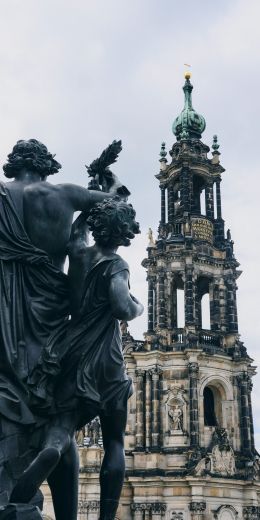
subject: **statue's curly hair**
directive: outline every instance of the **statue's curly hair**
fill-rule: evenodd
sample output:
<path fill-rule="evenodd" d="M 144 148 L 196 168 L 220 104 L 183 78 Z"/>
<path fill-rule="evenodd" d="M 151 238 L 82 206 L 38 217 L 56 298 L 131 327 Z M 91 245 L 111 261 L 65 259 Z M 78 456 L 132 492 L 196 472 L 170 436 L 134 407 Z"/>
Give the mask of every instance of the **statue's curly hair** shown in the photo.
<path fill-rule="evenodd" d="M 140 233 L 139 223 L 135 219 L 136 213 L 131 204 L 127 204 L 118 197 L 111 199 L 106 199 L 100 203 L 96 204 L 94 208 L 90 212 L 87 222 L 97 244 L 107 247 L 130 246 L 130 240 L 134 238 L 136 234 Z"/>
<path fill-rule="evenodd" d="M 54 158 L 55 156 L 48 152 L 47 147 L 36 139 L 30 139 L 28 140 L 19 140 L 13 148 L 12 152 L 8 156 L 8 162 L 3 167 L 4 175 L 9 178 L 15 178 L 21 169 L 26 168 L 31 171 L 34 171 L 38 173 L 43 177 L 57 173 L 61 166 Z"/>

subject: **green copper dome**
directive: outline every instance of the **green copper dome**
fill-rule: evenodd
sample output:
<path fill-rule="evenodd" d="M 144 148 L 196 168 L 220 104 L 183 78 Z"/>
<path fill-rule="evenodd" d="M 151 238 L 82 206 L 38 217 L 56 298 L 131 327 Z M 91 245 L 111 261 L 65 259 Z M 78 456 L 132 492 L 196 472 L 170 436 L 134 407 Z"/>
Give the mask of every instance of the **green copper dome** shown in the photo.
<path fill-rule="evenodd" d="M 190 82 L 190 73 L 186 73 L 185 78 L 186 80 L 183 89 L 185 97 L 185 104 L 183 109 L 181 113 L 175 120 L 172 127 L 172 130 L 177 139 L 177 140 L 194 138 L 195 139 L 200 139 L 202 134 L 206 127 L 206 123 L 204 117 L 197 113 L 192 106 L 192 97 L 191 95 L 193 88 L 192 84 Z"/>

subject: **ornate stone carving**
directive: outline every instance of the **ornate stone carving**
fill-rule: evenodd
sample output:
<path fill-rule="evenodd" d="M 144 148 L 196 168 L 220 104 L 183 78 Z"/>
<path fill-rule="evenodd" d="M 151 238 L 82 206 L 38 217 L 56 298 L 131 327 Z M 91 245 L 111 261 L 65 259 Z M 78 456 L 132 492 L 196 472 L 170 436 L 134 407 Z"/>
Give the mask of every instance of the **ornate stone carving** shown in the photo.
<path fill-rule="evenodd" d="M 259 520 L 260 516 L 260 507 L 256 506 L 247 506 L 243 508 L 243 518 L 246 520 Z"/>
<path fill-rule="evenodd" d="M 220 451 L 219 447 L 217 445 L 213 448 L 211 461 L 212 461 L 211 471 L 214 473 L 219 473 L 224 476 L 225 475 L 234 475 L 235 471 L 235 463 L 233 451 L 232 449 L 228 452 Z"/>
<path fill-rule="evenodd" d="M 135 372 L 137 377 L 141 377 L 140 378 L 144 376 L 144 370 L 139 368 L 137 368 Z"/>
<path fill-rule="evenodd" d="M 181 511 L 172 511 L 171 513 L 170 520 L 183 520 L 184 518 L 183 512 Z"/>
<path fill-rule="evenodd" d="M 202 501 L 198 502 L 191 502 L 189 506 L 190 511 L 196 513 L 203 513 L 205 511 L 206 507 L 206 502 Z"/>
<path fill-rule="evenodd" d="M 100 506 L 100 502 L 95 500 L 91 501 L 79 500 L 78 507 L 78 511 L 79 513 L 91 511 L 98 511 Z"/>
<path fill-rule="evenodd" d="M 197 376 L 199 371 L 199 366 L 197 362 L 191 362 L 188 365 L 188 367 L 190 374 L 194 375 L 192 376 Z"/>
<path fill-rule="evenodd" d="M 216 428 L 213 435 L 212 446 L 211 451 L 208 452 L 206 456 L 199 461 L 194 470 L 195 475 L 200 476 L 206 473 L 218 474 L 222 476 L 230 476 L 234 475 L 236 470 L 235 463 L 235 459 L 234 452 L 231 446 L 228 436 L 227 431 L 223 428 Z"/>
<path fill-rule="evenodd" d="M 148 370 L 148 372 L 151 376 L 153 380 L 154 377 L 154 379 L 158 377 L 162 374 L 162 369 L 160 367 L 156 366 Z"/>
<path fill-rule="evenodd" d="M 183 423 L 183 414 L 182 410 L 179 405 L 176 405 L 169 409 L 168 414 L 171 420 L 171 426 L 173 431 L 177 430 L 182 431 L 183 427 L 182 425 Z"/>
<path fill-rule="evenodd" d="M 142 511 L 146 509 L 146 504 L 140 503 L 132 503 L 130 507 L 131 507 L 131 510 L 135 512 L 136 511 Z"/>
<path fill-rule="evenodd" d="M 85 428 L 86 430 L 85 426 L 83 427 L 79 430 L 77 431 L 75 435 L 76 441 L 78 446 L 83 446 L 84 444 L 85 432 Z"/>
<path fill-rule="evenodd" d="M 89 423 L 84 427 L 79 430 L 76 435 L 76 441 L 79 447 L 80 446 L 101 446 L 103 445 L 102 440 L 102 435 L 100 421 L 98 417 L 97 417 Z"/>
<path fill-rule="evenodd" d="M 151 504 L 151 512 L 155 514 L 164 514 L 166 511 L 167 507 L 165 503 L 157 502 Z"/>
<path fill-rule="evenodd" d="M 172 435 L 184 432 L 184 411 L 186 411 L 186 401 L 183 396 L 186 393 L 183 387 L 169 386 L 169 392 L 168 397 L 166 403 L 168 410 L 168 414 L 170 425 L 170 431 Z"/>
<path fill-rule="evenodd" d="M 228 437 L 227 431 L 223 428 L 216 428 L 213 437 L 213 443 L 212 454 L 209 456 L 211 460 L 211 472 L 215 473 L 219 473 L 224 476 L 225 475 L 234 475 L 235 471 L 235 461 L 234 452 L 230 444 Z"/>
<path fill-rule="evenodd" d="M 151 512 L 155 514 L 161 514 L 165 513 L 167 507 L 165 503 L 158 502 L 154 502 L 152 503 L 132 503 L 131 506 L 131 510 L 134 511 L 147 511 Z"/>

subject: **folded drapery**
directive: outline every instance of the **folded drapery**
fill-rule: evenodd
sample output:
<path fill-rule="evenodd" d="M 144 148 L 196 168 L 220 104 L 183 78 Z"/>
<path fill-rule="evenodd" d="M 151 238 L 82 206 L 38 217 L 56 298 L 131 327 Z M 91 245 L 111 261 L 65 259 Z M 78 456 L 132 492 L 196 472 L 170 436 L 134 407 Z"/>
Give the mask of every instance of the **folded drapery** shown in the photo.
<path fill-rule="evenodd" d="M 5 184 L 0 184 L 0 413 L 6 418 L 24 425 L 34 423 L 35 419 L 28 406 L 28 393 L 26 381 L 29 373 L 37 363 L 50 335 L 68 320 L 69 309 L 67 279 L 66 275 L 55 267 L 45 252 L 33 246 L 20 220 L 8 189 Z"/>

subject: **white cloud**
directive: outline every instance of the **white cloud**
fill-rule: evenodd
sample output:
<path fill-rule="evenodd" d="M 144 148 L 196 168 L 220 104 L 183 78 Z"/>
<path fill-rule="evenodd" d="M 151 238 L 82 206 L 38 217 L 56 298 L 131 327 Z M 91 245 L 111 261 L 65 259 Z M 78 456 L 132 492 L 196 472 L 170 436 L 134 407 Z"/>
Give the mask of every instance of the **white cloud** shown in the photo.
<path fill-rule="evenodd" d="M 146 303 L 145 270 L 139 265 L 145 255 L 146 233 L 149 225 L 156 231 L 159 218 L 159 195 L 158 184 L 154 176 L 158 171 L 158 155 L 161 141 L 165 139 L 169 149 L 174 141 L 171 131 L 172 121 L 183 107 L 182 76 L 185 61 L 192 64 L 194 91 L 194 105 L 206 118 L 208 124 L 203 140 L 211 145 L 212 134 L 218 133 L 222 152 L 221 160 L 226 168 L 222 184 L 223 214 L 235 240 L 235 251 L 244 273 L 238 281 L 239 289 L 238 296 L 240 329 L 250 354 L 259 359 L 258 338 L 260 334 L 258 314 L 260 287 L 257 271 L 260 252 L 258 223 L 259 217 L 259 192 L 260 186 L 258 170 L 259 130 L 259 33 L 258 26 L 260 5 L 258 0 L 222 0 L 214 3 L 203 0 L 195 3 L 191 0 L 182 5 L 176 0 L 165 0 L 159 4 L 156 0 L 109 0 L 97 0 L 93 2 L 82 0 L 24 0 L 2 0 L 0 26 L 0 119 L 1 137 L 0 160 L 3 164 L 13 144 L 20 138 L 37 137 L 47 144 L 64 166 L 62 173 L 56 176 L 56 182 L 73 181 L 85 185 L 87 181 L 84 164 L 90 162 L 114 138 L 123 138 L 124 150 L 115 170 L 130 187 L 143 233 L 124 254 L 130 263 L 133 292 Z M 131 329 L 138 338 L 146 328 L 146 316 L 131 324 Z M 257 377 L 254 391 L 256 395 L 260 387 L 260 381 Z"/>

